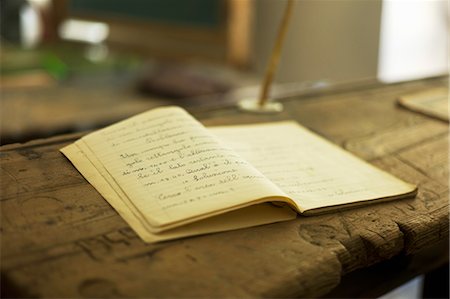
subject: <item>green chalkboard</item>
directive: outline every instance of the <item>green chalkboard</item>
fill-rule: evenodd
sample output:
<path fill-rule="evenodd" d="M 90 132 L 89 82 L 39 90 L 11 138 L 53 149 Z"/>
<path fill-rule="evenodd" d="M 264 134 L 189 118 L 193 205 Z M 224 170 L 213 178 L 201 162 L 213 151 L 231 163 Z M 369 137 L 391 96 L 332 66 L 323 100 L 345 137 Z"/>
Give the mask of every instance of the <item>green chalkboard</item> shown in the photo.
<path fill-rule="evenodd" d="M 221 19 L 222 0 L 69 0 L 69 12 L 84 14 L 83 13 L 92 15 L 122 17 L 129 19 L 136 19 L 166 23 L 206 27 L 220 27 Z"/>

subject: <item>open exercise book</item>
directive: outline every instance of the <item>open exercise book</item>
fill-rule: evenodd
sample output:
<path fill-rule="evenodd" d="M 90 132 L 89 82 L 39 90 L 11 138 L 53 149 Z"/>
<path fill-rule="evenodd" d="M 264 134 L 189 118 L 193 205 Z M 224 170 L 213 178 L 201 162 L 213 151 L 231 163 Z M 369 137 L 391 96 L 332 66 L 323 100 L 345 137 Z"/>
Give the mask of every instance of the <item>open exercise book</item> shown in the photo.
<path fill-rule="evenodd" d="M 294 122 L 286 122 L 206 128 L 183 109 L 176 107 L 163 107 L 146 112 L 87 135 L 61 150 L 82 174 L 117 211 L 145 242 L 154 242 L 188 236 L 235 229 L 288 220 L 296 217 L 297 213 L 312 214 L 378 200 L 394 199 L 416 194 L 417 187 L 404 182 L 385 172 L 374 167 L 306 129 Z"/>

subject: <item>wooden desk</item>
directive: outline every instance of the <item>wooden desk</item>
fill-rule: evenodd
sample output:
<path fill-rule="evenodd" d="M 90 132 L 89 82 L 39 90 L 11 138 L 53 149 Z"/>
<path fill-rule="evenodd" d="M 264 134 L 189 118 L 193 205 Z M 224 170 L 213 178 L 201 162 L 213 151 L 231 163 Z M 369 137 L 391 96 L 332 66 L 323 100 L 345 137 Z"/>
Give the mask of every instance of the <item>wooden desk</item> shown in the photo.
<path fill-rule="evenodd" d="M 1 153 L 1 267 L 3 292 L 21 296 L 61 297 L 267 297 L 322 296 L 337 286 L 344 275 L 394 257 L 417 254 L 423 249 L 447 240 L 449 231 L 448 190 L 448 124 L 398 107 L 393 100 L 399 95 L 446 84 L 441 78 L 318 96 L 286 99 L 284 112 L 277 115 L 254 115 L 237 112 L 234 108 L 191 112 L 206 125 L 217 125 L 294 119 L 381 168 L 405 180 L 420 185 L 417 198 L 372 205 L 343 212 L 313 217 L 299 217 L 293 221 L 149 245 L 143 243 L 117 214 L 57 150 L 66 145 L 82 135 L 66 135 L 22 144 L 3 146 Z M 436 260 L 449 261 L 442 254 Z"/>

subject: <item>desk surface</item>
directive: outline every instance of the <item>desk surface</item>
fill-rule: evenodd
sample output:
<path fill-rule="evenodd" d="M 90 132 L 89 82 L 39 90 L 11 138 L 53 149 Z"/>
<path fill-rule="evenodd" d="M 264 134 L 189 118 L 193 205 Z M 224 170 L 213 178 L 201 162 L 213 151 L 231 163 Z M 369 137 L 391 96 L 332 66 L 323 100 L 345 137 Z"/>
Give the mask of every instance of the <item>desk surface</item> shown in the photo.
<path fill-rule="evenodd" d="M 399 95 L 446 84 L 441 78 L 386 86 L 381 86 L 328 95 L 295 97 L 285 101 L 285 111 L 277 115 L 254 115 L 241 113 L 232 108 L 191 112 L 206 125 L 217 125 L 294 119 L 359 156 L 405 180 L 420 185 L 417 198 L 377 204 L 332 214 L 310 217 L 299 217 L 293 221 L 149 245 L 142 242 L 118 215 L 59 152 L 59 148 L 77 139 L 82 135 L 68 135 L 1 147 L 1 264 L 2 280 L 12 292 L 22 296 L 57 297 L 265 297 L 322 296 L 338 285 L 342 275 L 401 254 L 412 254 L 448 238 L 448 124 L 398 107 L 394 101 Z"/>

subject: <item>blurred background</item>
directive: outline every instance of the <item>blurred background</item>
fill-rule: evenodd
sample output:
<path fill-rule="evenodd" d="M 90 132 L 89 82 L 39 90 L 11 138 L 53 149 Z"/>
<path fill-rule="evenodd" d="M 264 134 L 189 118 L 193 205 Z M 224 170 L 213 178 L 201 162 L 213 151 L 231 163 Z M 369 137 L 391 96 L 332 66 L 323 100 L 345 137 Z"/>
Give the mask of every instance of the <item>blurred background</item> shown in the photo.
<path fill-rule="evenodd" d="M 1 44 L 0 64 L 1 110 L 1 140 L 2 144 L 97 128 L 160 105 L 179 105 L 189 109 L 211 109 L 233 105 L 243 97 L 257 97 L 260 85 L 286 3 L 284 0 L 104 0 L 2 0 L 0 4 Z M 374 84 L 394 84 L 398 82 L 448 75 L 448 3 L 444 0 L 328 0 L 297 0 L 272 90 L 272 98 L 281 98 L 296 95 L 330 91 Z"/>

